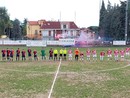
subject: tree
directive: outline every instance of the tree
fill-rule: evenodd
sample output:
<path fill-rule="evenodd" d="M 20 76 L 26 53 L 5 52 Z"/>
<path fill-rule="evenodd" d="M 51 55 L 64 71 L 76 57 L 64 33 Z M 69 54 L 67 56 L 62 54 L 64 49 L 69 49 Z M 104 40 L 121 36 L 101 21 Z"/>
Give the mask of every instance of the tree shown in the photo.
<path fill-rule="evenodd" d="M 17 39 L 21 39 L 22 38 L 22 34 L 21 30 L 20 21 L 17 19 L 16 18 L 13 22 L 13 30 L 11 38 L 17 40 Z"/>
<path fill-rule="evenodd" d="M 27 25 L 27 19 L 25 18 L 21 26 L 22 28 L 22 34 L 24 37 L 27 33 L 26 29 L 27 30 L 26 28 L 28 27 L 26 27 Z"/>
<path fill-rule="evenodd" d="M 123 40 L 125 39 L 125 20 L 126 16 L 125 18 L 126 8 L 126 2 L 122 2 L 121 0 L 120 12 L 120 16 L 119 14 L 120 20 L 120 29 L 119 27 L 120 32 L 118 37 Z"/>
<path fill-rule="evenodd" d="M 130 40 L 130 0 L 128 0 L 128 33 L 127 31 L 128 38 L 126 39 Z"/>
<path fill-rule="evenodd" d="M 99 23 L 99 27 L 100 33 L 99 31 L 99 36 L 104 37 L 105 29 L 105 21 L 106 17 L 105 19 L 106 12 L 105 3 L 104 5 L 104 0 L 102 0 L 102 5 L 100 11 L 100 16 Z"/>
<path fill-rule="evenodd" d="M 126 1 L 122 2 L 124 1 L 120 1 L 120 6 L 118 5 L 111 6 L 111 3 L 108 1 L 107 9 L 105 9 L 104 2 L 103 0 L 102 5 L 102 6 L 100 10 L 100 16 L 99 27 L 100 31 L 99 32 L 100 36 L 105 38 L 105 39 L 109 38 L 110 40 L 110 38 L 116 40 L 124 40 L 125 38 L 125 19 L 126 5 Z M 101 35 L 102 33 L 104 35 L 102 36 Z M 129 37 L 130 35 L 130 34 L 128 35 Z"/>
<path fill-rule="evenodd" d="M 5 29 L 8 27 L 10 18 L 7 12 L 7 9 L 4 7 L 0 7 L 0 35 L 6 34 L 5 33 Z"/>
<path fill-rule="evenodd" d="M 8 22 L 6 29 L 5 27 L 5 33 L 10 39 L 11 37 L 13 25 L 13 21 L 11 20 L 9 20 L 9 24 Z"/>
<path fill-rule="evenodd" d="M 113 11 L 112 10 L 113 7 L 112 6 L 109 0 L 108 1 L 108 3 L 106 11 L 105 20 L 104 18 L 105 24 L 105 29 L 104 27 L 105 31 L 105 35 L 104 33 L 105 40 L 110 40 L 111 36 L 111 27 L 112 23 L 111 25 L 111 19 L 112 17 L 111 16 Z"/>

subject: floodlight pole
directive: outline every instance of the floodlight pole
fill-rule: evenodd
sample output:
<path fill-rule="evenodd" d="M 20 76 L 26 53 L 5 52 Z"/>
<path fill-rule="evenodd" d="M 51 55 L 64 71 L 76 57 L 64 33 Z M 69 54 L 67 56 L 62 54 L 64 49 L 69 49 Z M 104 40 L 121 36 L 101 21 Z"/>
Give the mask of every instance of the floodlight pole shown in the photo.
<path fill-rule="evenodd" d="M 126 2 L 126 10 L 125 23 L 125 40 L 127 43 L 127 37 L 128 25 L 128 0 Z"/>

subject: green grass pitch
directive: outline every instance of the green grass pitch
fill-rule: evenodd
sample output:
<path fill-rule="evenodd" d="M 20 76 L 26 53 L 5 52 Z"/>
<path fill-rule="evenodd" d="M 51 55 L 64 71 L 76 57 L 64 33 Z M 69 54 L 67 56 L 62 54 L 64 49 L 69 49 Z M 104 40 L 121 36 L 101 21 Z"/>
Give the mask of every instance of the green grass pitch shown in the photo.
<path fill-rule="evenodd" d="M 127 57 L 125 61 L 117 61 L 119 62 L 114 61 L 114 58 L 108 62 L 106 54 L 104 61 L 100 61 L 99 59 L 99 55 L 100 51 L 104 50 L 105 52 L 110 48 L 113 50 L 117 48 L 117 49 L 121 50 L 122 48 L 125 49 L 125 47 L 94 47 L 89 49 L 92 49 L 90 50 L 96 49 L 98 54 L 98 60 L 96 61 L 91 60 L 89 63 L 86 59 L 86 55 L 84 58 L 84 61 L 74 61 L 76 60 L 70 61 L 61 61 L 61 66 L 54 87 L 51 98 L 130 98 L 130 65 L 129 67 L 130 61 L 130 57 Z M 36 49 L 38 52 L 39 61 L 33 61 L 35 60 L 30 61 L 26 60 L 27 61 L 15 61 L 15 56 L 13 62 L 5 61 L 0 61 L 0 98 L 48 98 L 52 83 L 59 64 L 59 61 L 47 60 L 41 60 L 40 54 L 41 47 L 32 47 L 32 50 Z M 12 48 L 15 50 L 18 48 L 27 50 L 27 47 L 21 46 L 0 46 L 0 52 L 2 48 L 6 49 L 8 47 L 9 49 Z M 48 52 L 51 47 L 47 47 L 45 48 L 47 56 L 48 58 Z M 85 53 L 85 52 L 87 48 L 78 48 Z M 56 48 L 59 50 L 63 47 L 52 47 L 53 49 Z M 76 48 L 72 48 L 73 50 Z M 0 58 L 1 60 L 1 56 L 0 54 Z"/>

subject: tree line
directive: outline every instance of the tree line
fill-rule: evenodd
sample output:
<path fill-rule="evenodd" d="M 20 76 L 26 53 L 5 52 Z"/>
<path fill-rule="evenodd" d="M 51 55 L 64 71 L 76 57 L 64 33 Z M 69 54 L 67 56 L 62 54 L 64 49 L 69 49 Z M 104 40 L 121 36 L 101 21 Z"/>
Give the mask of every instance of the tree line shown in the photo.
<path fill-rule="evenodd" d="M 99 27 L 99 36 L 105 40 L 125 40 L 125 27 L 126 11 L 126 6 L 127 2 L 125 1 L 120 1 L 120 4 L 114 4 L 114 6 L 112 6 L 109 0 L 108 1 L 108 3 L 106 7 L 105 4 L 103 0 L 102 1 L 102 3 L 100 11 Z M 127 40 L 130 40 L 130 0 L 127 1 L 129 1 L 128 4 L 128 25 L 127 23 L 128 27 L 127 36 Z"/>
<path fill-rule="evenodd" d="M 2 35 L 6 35 L 11 39 L 13 40 L 22 39 L 25 37 L 26 33 L 26 29 L 27 19 L 25 18 L 22 24 L 19 20 L 19 19 L 10 20 L 10 17 L 8 13 L 6 8 L 4 7 L 0 7 L 0 37 Z"/>

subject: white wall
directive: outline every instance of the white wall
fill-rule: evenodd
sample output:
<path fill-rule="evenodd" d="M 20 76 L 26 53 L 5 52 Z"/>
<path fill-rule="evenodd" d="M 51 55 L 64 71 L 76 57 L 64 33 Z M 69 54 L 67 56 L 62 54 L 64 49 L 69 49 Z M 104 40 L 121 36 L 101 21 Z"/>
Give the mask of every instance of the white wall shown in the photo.
<path fill-rule="evenodd" d="M 53 41 L 39 40 L 19 40 L 15 41 L 11 40 L 0 40 L 0 45 L 13 45 L 11 46 L 16 45 L 25 45 L 30 47 L 31 46 L 43 46 L 43 47 L 47 45 L 74 45 L 75 44 L 75 40 L 73 39 L 61 39 L 58 41 Z"/>

